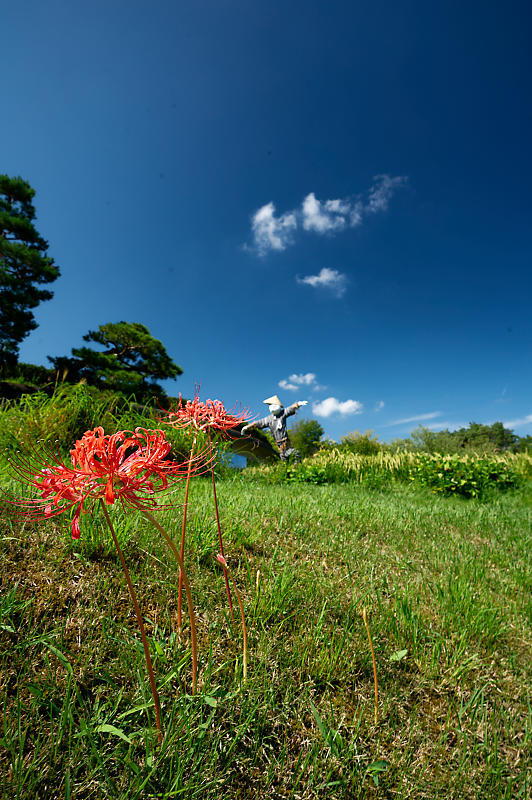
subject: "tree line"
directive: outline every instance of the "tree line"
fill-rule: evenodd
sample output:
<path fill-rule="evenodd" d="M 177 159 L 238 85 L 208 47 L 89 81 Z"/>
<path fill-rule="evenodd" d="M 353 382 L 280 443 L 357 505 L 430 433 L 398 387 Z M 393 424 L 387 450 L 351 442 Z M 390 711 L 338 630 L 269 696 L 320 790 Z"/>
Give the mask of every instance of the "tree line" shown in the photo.
<path fill-rule="evenodd" d="M 471 422 L 468 427 L 463 427 L 455 431 L 444 430 L 435 431 L 425 427 L 417 427 L 408 438 L 394 440 L 390 443 L 379 441 L 372 431 L 360 432 L 354 431 L 342 436 L 340 442 L 324 439 L 324 431 L 319 422 L 313 419 L 301 419 L 296 422 L 289 431 L 291 441 L 304 457 L 311 455 L 321 449 L 335 449 L 360 455 L 376 455 L 381 452 L 392 452 L 403 450 L 447 454 L 464 454 L 469 453 L 486 454 L 512 452 L 532 452 L 532 435 L 519 436 L 499 422 L 488 425 Z"/>

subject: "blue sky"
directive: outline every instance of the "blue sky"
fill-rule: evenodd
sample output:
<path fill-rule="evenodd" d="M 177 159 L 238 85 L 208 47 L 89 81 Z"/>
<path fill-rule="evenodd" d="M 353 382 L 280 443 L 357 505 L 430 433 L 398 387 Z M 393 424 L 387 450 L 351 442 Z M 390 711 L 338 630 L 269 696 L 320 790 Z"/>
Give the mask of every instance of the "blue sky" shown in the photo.
<path fill-rule="evenodd" d="M 277 392 L 285 404 L 307 398 L 306 415 L 319 419 L 329 437 L 337 439 L 348 431 L 373 429 L 384 440 L 405 436 L 420 423 L 439 428 L 502 420 L 520 434 L 532 433 L 531 312 L 531 60 L 527 37 L 531 14 L 528 3 L 391 0 L 251 3 L 238 0 L 72 2 L 22 0 L 2 8 L 0 172 L 24 177 L 36 190 L 37 225 L 63 275 L 52 287 L 55 296 L 36 310 L 39 327 L 21 346 L 22 360 L 46 364 L 46 355 L 68 355 L 89 329 L 121 319 L 145 323 L 185 372 L 166 389 L 189 397 L 200 382 L 202 395 L 242 404 L 263 416 L 263 399 Z"/>

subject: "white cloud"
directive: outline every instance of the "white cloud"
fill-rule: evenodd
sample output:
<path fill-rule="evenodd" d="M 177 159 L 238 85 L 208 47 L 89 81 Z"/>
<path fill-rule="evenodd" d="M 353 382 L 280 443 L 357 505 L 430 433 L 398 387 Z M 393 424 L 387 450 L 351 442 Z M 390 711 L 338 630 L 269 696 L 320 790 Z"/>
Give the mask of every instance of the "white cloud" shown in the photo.
<path fill-rule="evenodd" d="M 320 201 L 312 191 L 304 197 L 301 206 L 276 217 L 274 202 L 266 203 L 252 215 L 253 248 L 260 256 L 271 250 L 282 251 L 293 241 L 293 234 L 298 228 L 321 235 L 336 233 L 348 227 L 356 227 L 362 224 L 366 216 L 386 211 L 394 192 L 408 182 L 405 176 L 391 176 L 387 174 L 374 176 L 373 183 L 368 191 L 366 201 L 361 195 Z"/>
<path fill-rule="evenodd" d="M 269 250 L 284 250 L 291 241 L 292 231 L 296 229 L 297 225 L 296 216 L 292 213 L 288 213 L 278 217 L 275 216 L 275 205 L 271 202 L 258 209 L 252 218 L 252 228 L 255 246 L 259 254 L 263 254 Z"/>
<path fill-rule="evenodd" d="M 317 388 L 316 379 L 316 375 L 313 373 L 308 373 L 293 374 L 288 377 L 288 379 L 284 379 L 278 382 L 278 385 L 285 390 L 296 391 L 303 386 L 311 387 L 315 390 Z"/>
<path fill-rule="evenodd" d="M 284 379 L 278 382 L 278 386 L 282 388 L 283 389 L 291 391 L 297 391 L 299 387 L 297 385 L 293 384 L 288 381 Z"/>
<path fill-rule="evenodd" d="M 334 397 L 329 397 L 320 402 L 314 403 L 313 404 L 312 408 L 315 415 L 323 417 L 328 417 L 337 412 L 343 416 L 362 413 L 363 407 L 362 403 L 351 399 L 344 401 L 340 401 Z"/>
<path fill-rule="evenodd" d="M 311 275 L 295 278 L 299 283 L 309 285 L 315 288 L 324 288 L 330 290 L 338 297 L 342 297 L 346 290 L 347 286 L 347 279 L 346 275 L 336 270 L 328 268 L 322 268 L 318 275 Z"/>
<path fill-rule="evenodd" d="M 403 185 L 407 182 L 407 178 L 403 176 L 392 177 L 387 174 L 375 176 L 373 184 L 369 192 L 368 202 L 365 208 L 367 212 L 375 213 L 387 210 L 391 198 L 395 190 Z"/>
<path fill-rule="evenodd" d="M 408 424 L 414 422 L 419 422 L 436 418 L 443 412 L 437 411 L 435 412 L 431 412 L 397 420 L 387 424 L 390 425 L 397 425 Z"/>
<path fill-rule="evenodd" d="M 289 380 L 290 380 L 299 385 L 305 385 L 307 386 L 315 383 L 316 377 L 315 373 L 307 373 L 305 374 L 293 374 L 289 376 Z"/>
<path fill-rule="evenodd" d="M 323 204 L 316 198 L 314 193 L 310 193 L 305 198 L 302 205 L 303 228 L 308 231 L 314 231 L 318 233 L 324 233 L 339 230 L 345 227 L 346 223 L 346 216 L 349 212 L 351 206 L 346 202 L 339 199 L 333 200 L 327 200 Z"/>
<path fill-rule="evenodd" d="M 508 428 L 512 428 L 519 427 L 532 423 L 532 414 L 525 416 L 525 417 L 513 420 L 507 421 L 503 423 L 504 427 Z"/>
<path fill-rule="evenodd" d="M 381 400 L 377 402 L 377 403 L 374 410 L 377 412 L 381 410 L 385 407 L 385 402 Z"/>

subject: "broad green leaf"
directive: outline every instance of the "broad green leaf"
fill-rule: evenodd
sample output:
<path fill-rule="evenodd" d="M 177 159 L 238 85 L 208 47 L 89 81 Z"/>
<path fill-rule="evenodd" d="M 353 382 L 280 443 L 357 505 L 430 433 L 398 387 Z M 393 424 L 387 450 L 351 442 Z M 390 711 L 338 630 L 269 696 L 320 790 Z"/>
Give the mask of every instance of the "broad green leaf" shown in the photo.
<path fill-rule="evenodd" d="M 110 724 L 102 724 L 97 726 L 95 730 L 99 733 L 109 733 L 113 735 L 117 736 L 129 744 L 132 744 L 132 740 L 120 729 Z"/>
<path fill-rule="evenodd" d="M 390 762 L 383 759 L 376 761 L 372 763 L 367 767 L 367 771 L 372 772 L 378 773 L 383 772 L 390 766 Z"/>
<path fill-rule="evenodd" d="M 390 656 L 390 661 L 395 661 L 393 662 L 401 661 L 408 654 L 408 650 L 407 649 L 403 649 L 395 652 Z"/>
<path fill-rule="evenodd" d="M 204 700 L 206 704 L 214 708 L 218 707 L 218 700 L 215 698 L 209 696 L 205 696 Z"/>

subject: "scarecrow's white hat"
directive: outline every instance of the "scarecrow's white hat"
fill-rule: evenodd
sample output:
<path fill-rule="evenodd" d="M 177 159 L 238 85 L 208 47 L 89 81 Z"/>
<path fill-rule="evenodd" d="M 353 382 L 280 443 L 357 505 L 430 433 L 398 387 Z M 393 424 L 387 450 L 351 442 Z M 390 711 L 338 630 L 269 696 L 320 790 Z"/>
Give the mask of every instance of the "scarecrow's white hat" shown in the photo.
<path fill-rule="evenodd" d="M 280 400 L 277 395 L 274 395 L 264 400 L 263 402 L 268 405 L 275 405 L 282 406 L 282 404 Z"/>

